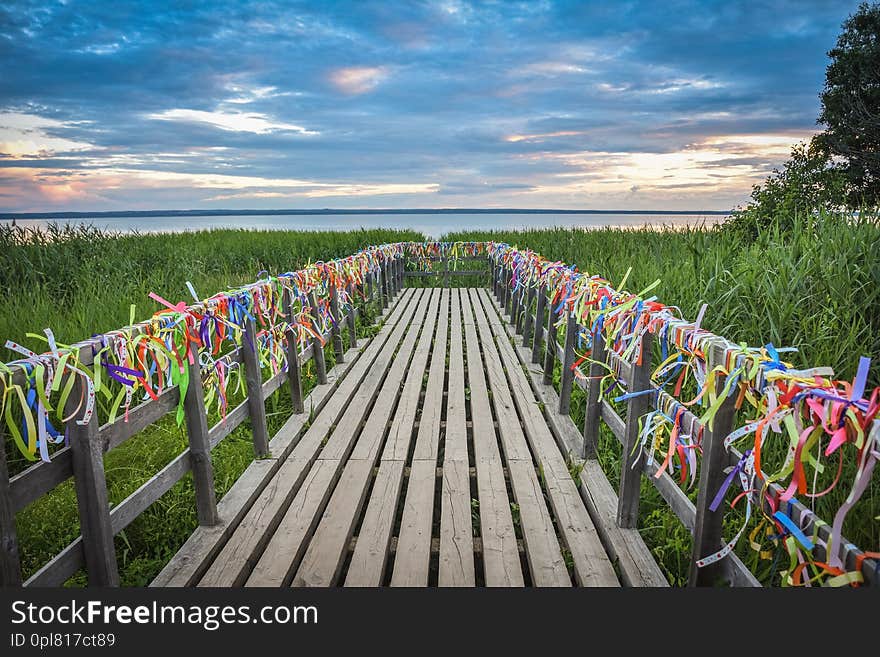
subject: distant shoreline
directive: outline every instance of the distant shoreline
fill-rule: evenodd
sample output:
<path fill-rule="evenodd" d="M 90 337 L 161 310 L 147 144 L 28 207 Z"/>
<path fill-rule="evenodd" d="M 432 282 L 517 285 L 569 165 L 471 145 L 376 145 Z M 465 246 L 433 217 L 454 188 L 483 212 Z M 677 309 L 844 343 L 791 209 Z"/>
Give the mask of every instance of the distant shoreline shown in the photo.
<path fill-rule="evenodd" d="M 388 209 L 328 209 L 307 209 L 237 210 L 221 209 L 114 211 L 88 212 L 58 212 L 0 213 L 0 220 L 25 219 L 86 219 L 109 218 L 160 217 L 210 217 L 233 216 L 280 216 L 363 215 L 402 215 L 409 214 L 432 215 L 457 214 L 563 214 L 616 215 L 700 215 L 725 216 L 731 214 L 731 211 L 708 210 L 584 210 L 558 209 L 482 208 Z"/>

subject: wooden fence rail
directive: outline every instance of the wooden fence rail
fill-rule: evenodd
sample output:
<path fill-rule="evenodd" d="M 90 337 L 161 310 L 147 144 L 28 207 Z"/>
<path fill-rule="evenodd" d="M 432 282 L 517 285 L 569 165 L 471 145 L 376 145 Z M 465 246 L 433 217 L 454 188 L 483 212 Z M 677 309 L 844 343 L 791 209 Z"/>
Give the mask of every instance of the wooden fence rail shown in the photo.
<path fill-rule="evenodd" d="M 258 458 L 269 454 L 269 437 L 264 401 L 287 382 L 296 414 L 303 414 L 302 369 L 308 361 L 313 361 L 319 384 L 327 381 L 323 346 L 317 337 L 303 348 L 292 331 L 288 331 L 286 351 L 289 367 L 264 382 L 256 353 L 247 346 L 256 344 L 256 327 L 253 320 L 246 322 L 244 344 L 218 359 L 244 367 L 247 397 L 218 423 L 209 428 L 202 385 L 188 385 L 184 404 L 185 422 L 189 446 L 150 479 L 113 508 L 109 506 L 103 456 L 176 409 L 181 397 L 177 386 L 167 388 L 155 399 L 150 399 L 131 409 L 127 416 L 98 427 L 98 413 L 83 427 L 70 422 L 70 445 L 55 452 L 50 462 L 42 461 L 13 476 L 9 477 L 2 431 L 0 435 L 0 559 L 0 586 L 22 585 L 19 545 L 14 515 L 64 482 L 73 477 L 82 534 L 23 583 L 27 586 L 60 586 L 85 566 L 89 585 L 119 586 L 114 538 L 187 474 L 193 472 L 199 524 L 210 526 L 218 521 L 211 451 L 248 418 L 252 428 L 254 451 Z M 365 294 L 364 306 L 378 302 L 383 310 L 403 286 L 405 265 L 401 259 L 387 261 L 369 275 L 361 290 L 348 290 Z M 356 346 L 357 317 L 364 313 L 353 303 L 343 311 L 339 304 L 337 291 L 330 286 L 329 300 L 335 321 L 322 335 L 327 347 L 333 349 L 338 363 L 344 356 L 341 328 L 350 330 L 350 346 Z M 80 343 L 80 362 L 86 364 L 91 354 L 91 341 Z M 197 363 L 190 365 L 190 381 L 201 381 L 201 369 Z M 286 293 L 282 304 L 289 316 L 292 311 L 290 297 Z M 317 306 L 312 292 L 311 307 Z M 79 391 L 69 397 L 79 399 Z"/>
<path fill-rule="evenodd" d="M 289 366 L 264 382 L 256 354 L 245 345 L 255 345 L 256 325 L 250 320 L 242 346 L 221 357 L 228 364 L 244 367 L 247 397 L 220 422 L 209 428 L 202 385 L 188 385 L 184 407 L 189 446 L 143 485 L 111 509 L 107 497 L 104 456 L 178 407 L 180 391 L 175 386 L 131 409 L 125 418 L 99 426 L 96 413 L 86 426 L 71 425 L 70 445 L 55 452 L 51 462 L 40 462 L 10 478 L 4 448 L 0 450 L 0 581 L 6 587 L 22 584 L 20 553 L 14 515 L 68 479 L 74 480 L 82 534 L 24 582 L 25 586 L 61 585 L 85 566 L 90 585 L 119 585 L 114 538 L 187 474 L 193 472 L 199 524 L 212 525 L 218 518 L 210 451 L 249 418 L 252 426 L 254 453 L 258 458 L 270 454 L 265 400 L 286 384 L 292 398 L 294 414 L 304 414 L 302 367 L 312 360 L 319 384 L 327 381 L 323 342 L 316 337 L 301 345 L 293 331 L 288 331 L 285 348 Z M 584 368 L 574 366 L 576 345 L 582 333 L 591 331 L 567 313 L 560 345 L 557 319 L 548 301 L 549 289 L 518 284 L 511 270 L 490 255 L 487 269 L 459 270 L 449 268 L 449 257 L 428 258 L 443 265 L 440 271 L 409 271 L 405 257 L 388 261 L 366 277 L 360 290 L 348 289 L 351 298 L 362 292 L 366 304 L 378 303 L 384 310 L 409 279 L 438 275 L 448 288 L 452 276 L 487 276 L 489 286 L 533 363 L 542 363 L 544 384 L 553 384 L 557 361 L 561 366 L 558 407 L 544 410 L 568 418 L 574 385 L 585 391 L 586 401 L 582 443 L 571 457 L 590 460 L 596 458 L 600 428 L 603 423 L 623 447 L 616 523 L 623 528 L 636 527 L 642 475 L 648 479 L 694 538 L 689 584 L 694 586 L 716 584 L 720 579 L 734 586 L 759 586 L 757 579 L 733 552 L 707 569 L 696 569 L 694 561 L 720 548 L 723 510 L 712 511 L 709 506 L 726 472 L 743 457 L 736 449 L 724 450 L 722 442 L 733 426 L 734 406 L 727 403 L 716 416 L 713 429 L 705 428 L 696 505 L 666 471 L 657 477 L 658 464 L 646 462 L 638 448 L 638 419 L 669 395 L 653 385 L 650 378 L 651 342 L 646 333 L 639 365 L 633 365 L 608 348 L 600 332 L 593 333 L 592 362 Z M 342 310 L 336 289 L 328 290 L 333 323 L 321 337 L 340 363 L 345 354 L 341 330 L 348 328 L 350 349 L 356 346 L 357 318 L 364 313 L 353 304 Z M 625 420 L 608 401 L 600 398 L 599 379 L 607 365 L 625 385 L 627 393 L 653 392 L 629 397 Z M 877 584 L 878 564 L 843 538 L 834 547 L 849 570 L 860 565 L 866 584 Z M 792 499 L 787 511 L 806 534 L 812 532 L 827 542 L 831 529 L 798 501 Z M 700 426 L 699 418 L 684 410 L 682 421 L 692 432 Z M 92 343 L 78 343 L 81 363 L 90 356 Z M 290 318 L 294 308 L 286 293 L 281 305 Z M 202 380 L 198 364 L 191 366 L 191 381 Z M 487 262 L 486 256 L 470 256 L 458 260 Z M 823 548 L 817 545 L 813 555 L 824 560 Z M 708 356 L 713 363 L 721 356 L 713 348 Z M 752 493 L 753 504 L 761 504 L 758 493 Z M 778 494 L 780 487 L 773 483 L 769 489 Z M 317 308 L 313 293 L 309 305 Z"/>
<path fill-rule="evenodd" d="M 637 521 L 640 485 L 642 475 L 654 486 L 679 520 L 694 536 L 689 582 L 691 586 L 717 585 L 721 581 L 733 586 L 761 586 L 756 577 L 734 552 L 714 564 L 699 569 L 695 565 L 696 560 L 714 552 L 722 546 L 721 528 L 724 506 L 713 512 L 709 507 L 729 469 L 741 461 L 743 454 L 734 448 L 724 449 L 722 441 L 732 431 L 734 418 L 733 397 L 715 415 L 713 430 L 705 427 L 696 505 L 666 471 L 657 477 L 658 465 L 646 463 L 636 444 L 638 437 L 637 419 L 656 406 L 669 393 L 654 386 L 650 378 L 650 346 L 646 336 L 641 365 L 633 365 L 608 348 L 601 333 L 594 331 L 591 363 L 585 368 L 573 366 L 575 345 L 581 332 L 589 334 L 591 329 L 578 324 L 570 311 L 566 317 L 563 344 L 558 341 L 558 318 L 548 311 L 548 291 L 543 287 L 517 286 L 510 268 L 490 257 L 491 287 L 500 307 L 508 312 L 514 331 L 519 326 L 518 313 L 529 315 L 522 324 L 524 347 L 531 341 L 533 363 L 539 363 L 543 351 L 544 384 L 552 384 L 557 360 L 562 364 L 558 413 L 568 415 L 573 383 L 586 391 L 586 403 L 582 446 L 575 458 L 596 459 L 600 425 L 606 425 L 622 447 L 617 523 L 621 527 L 633 527 Z M 880 564 L 842 537 L 834 547 L 849 571 L 860 565 L 865 584 L 876 585 L 880 576 Z M 619 415 L 609 401 L 599 399 L 600 380 L 607 371 L 602 364 L 611 368 L 619 379 L 626 382 L 626 393 L 654 391 L 627 399 L 626 421 Z M 789 516 L 808 535 L 813 532 L 826 543 L 832 530 L 799 501 L 792 499 L 787 508 Z M 699 419 L 689 411 L 684 411 L 681 423 L 693 432 L 701 426 Z M 759 473 L 755 491 L 749 494 L 752 502 L 757 508 L 765 502 L 759 497 L 765 473 Z M 709 358 L 712 367 L 723 356 L 713 343 Z M 817 544 L 812 553 L 821 562 L 827 556 L 823 547 Z M 769 489 L 774 495 L 783 492 L 779 484 L 771 484 Z M 724 385 L 723 376 L 716 383 L 719 391 Z"/>

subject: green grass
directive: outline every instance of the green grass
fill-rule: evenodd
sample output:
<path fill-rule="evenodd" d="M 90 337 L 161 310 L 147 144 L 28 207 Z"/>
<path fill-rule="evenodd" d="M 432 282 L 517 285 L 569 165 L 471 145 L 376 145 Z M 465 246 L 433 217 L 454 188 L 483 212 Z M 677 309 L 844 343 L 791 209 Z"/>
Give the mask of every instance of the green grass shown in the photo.
<path fill-rule="evenodd" d="M 880 356 L 880 228 L 875 218 L 852 222 L 830 216 L 782 236 L 769 229 L 753 238 L 718 229 L 659 230 L 607 229 L 592 231 L 557 229 L 513 232 L 457 233 L 445 239 L 504 241 L 536 250 L 547 257 L 577 264 L 583 270 L 619 283 L 629 266 L 634 268 L 626 287 L 635 291 L 659 278 L 662 285 L 655 291 L 660 300 L 678 305 L 686 317 L 695 317 L 702 302 L 710 303 L 703 326 L 734 341 L 796 346 L 802 351 L 790 357 L 798 365 L 832 365 L 841 378 L 852 378 L 859 355 Z M 309 261 L 348 255 L 369 244 L 425 238 L 410 231 L 298 232 L 218 231 L 155 235 L 114 235 L 91 229 L 52 229 L 44 236 L 0 225 L 0 344 L 8 338 L 39 349 L 41 344 L 24 336 L 50 326 L 60 342 L 70 342 L 127 324 L 130 304 L 137 303 L 137 318 L 145 318 L 160 307 L 146 297 L 151 290 L 174 302 L 187 299 L 186 280 L 203 296 L 253 281 L 261 270 L 277 273 L 301 267 Z M 148 584 L 196 526 L 192 482 L 186 477 L 115 539 L 122 581 L 126 585 Z M 186 434 L 167 417 L 105 457 L 111 503 L 118 503 L 186 448 Z M 73 486 L 69 481 L 16 515 L 26 578 L 79 534 Z M 691 539 L 649 482 L 643 479 L 640 528 L 671 583 L 686 582 Z M 212 452 L 219 496 L 224 495 L 253 457 L 247 422 Z M 869 550 L 880 544 L 878 485 L 876 479 L 851 515 L 844 530 L 848 538 Z M 599 461 L 615 486 L 622 457 L 616 440 L 605 430 L 600 437 Z M 289 396 L 283 387 L 267 403 L 271 432 L 276 431 L 291 413 Z M 823 500 L 817 508 L 829 522 L 851 480 L 844 479 L 838 493 Z M 582 399 L 576 388 L 572 406 L 573 420 L 582 422 Z M 26 466 L 22 458 L 6 446 L 12 472 Z M 729 514 L 724 535 L 732 537 L 737 514 Z M 763 581 L 778 583 L 765 562 Z M 0 360 L 13 359 L 13 353 L 0 350 Z M 313 377 L 306 372 L 304 386 L 314 385 Z M 872 386 L 879 383 L 876 366 L 872 373 Z M 82 572 L 70 584 L 86 583 Z M 333 364 L 332 350 L 326 351 L 328 366 Z"/>
<path fill-rule="evenodd" d="M 297 269 L 309 262 L 348 255 L 371 244 L 424 239 L 423 235 L 409 231 L 365 230 L 343 233 L 323 232 L 264 232 L 231 230 L 159 235 L 116 235 L 91 228 L 51 228 L 45 235 L 6 225 L 0 227 L 0 344 L 9 338 L 42 352 L 46 347 L 25 335 L 51 326 L 59 342 L 72 342 L 128 323 L 130 303 L 138 304 L 137 319 L 145 318 L 160 307 L 146 296 L 152 291 L 174 302 L 188 298 L 186 280 L 203 296 L 254 281 L 261 270 L 277 273 Z M 187 476 L 115 538 L 122 585 L 139 586 L 149 583 L 197 526 L 191 477 Z M 16 515 L 23 574 L 27 578 L 80 534 L 74 488 L 70 479 Z M 168 416 L 104 456 L 110 502 L 117 505 L 187 447 L 186 432 Z M 212 451 L 218 499 L 226 493 L 254 457 L 247 421 Z M 287 388 L 282 387 L 266 402 L 270 434 L 274 434 L 293 411 Z M 11 474 L 23 470 L 28 464 L 12 445 L 6 444 Z M 316 381 L 307 367 L 302 380 L 306 394 Z M 83 586 L 86 577 L 82 571 L 68 583 Z M 334 364 L 332 347 L 325 350 L 328 368 Z M 0 359 L 7 361 L 17 356 L 1 348 Z M 369 335 L 372 328 L 362 323 L 362 335 Z M 229 398 L 230 410 L 242 398 Z M 219 415 L 212 413 L 209 424 L 219 421 Z"/>

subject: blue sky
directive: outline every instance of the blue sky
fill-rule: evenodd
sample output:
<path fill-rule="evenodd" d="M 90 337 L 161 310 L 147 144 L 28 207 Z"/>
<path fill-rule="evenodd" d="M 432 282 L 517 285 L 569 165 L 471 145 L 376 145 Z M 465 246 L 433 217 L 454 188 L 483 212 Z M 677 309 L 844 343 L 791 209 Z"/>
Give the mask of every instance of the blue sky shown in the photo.
<path fill-rule="evenodd" d="M 785 159 L 792 145 L 814 133 L 827 52 L 857 1 L 668 2 L 310 2 L 20 2 L 4 0 L 0 13 L 0 211 L 185 208 L 530 207 L 613 209 L 727 209 L 746 200 L 751 187 Z"/>

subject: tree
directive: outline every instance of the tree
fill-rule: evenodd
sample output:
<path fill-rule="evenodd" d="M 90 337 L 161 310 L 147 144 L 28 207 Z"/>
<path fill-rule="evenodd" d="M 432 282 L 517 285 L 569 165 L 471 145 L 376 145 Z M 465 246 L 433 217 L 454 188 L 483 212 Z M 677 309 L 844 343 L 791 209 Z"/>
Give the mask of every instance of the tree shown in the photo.
<path fill-rule="evenodd" d="M 817 137 L 817 145 L 840 161 L 839 165 L 847 181 L 850 204 L 857 206 L 862 204 L 873 206 L 880 204 L 880 3 L 862 3 L 857 11 L 844 22 L 835 47 L 827 53 L 831 60 L 827 68 L 825 86 L 821 97 L 822 109 L 818 121 L 828 127 Z"/>
<path fill-rule="evenodd" d="M 776 226 L 785 231 L 791 229 L 797 222 L 827 213 L 839 211 L 845 203 L 846 178 L 844 172 L 832 165 L 828 154 L 815 137 L 810 142 L 798 144 L 792 150 L 790 159 L 779 169 L 775 169 L 762 184 L 754 186 L 748 204 L 743 208 L 735 208 L 727 225 L 732 229 L 754 236 L 760 227 Z"/>

